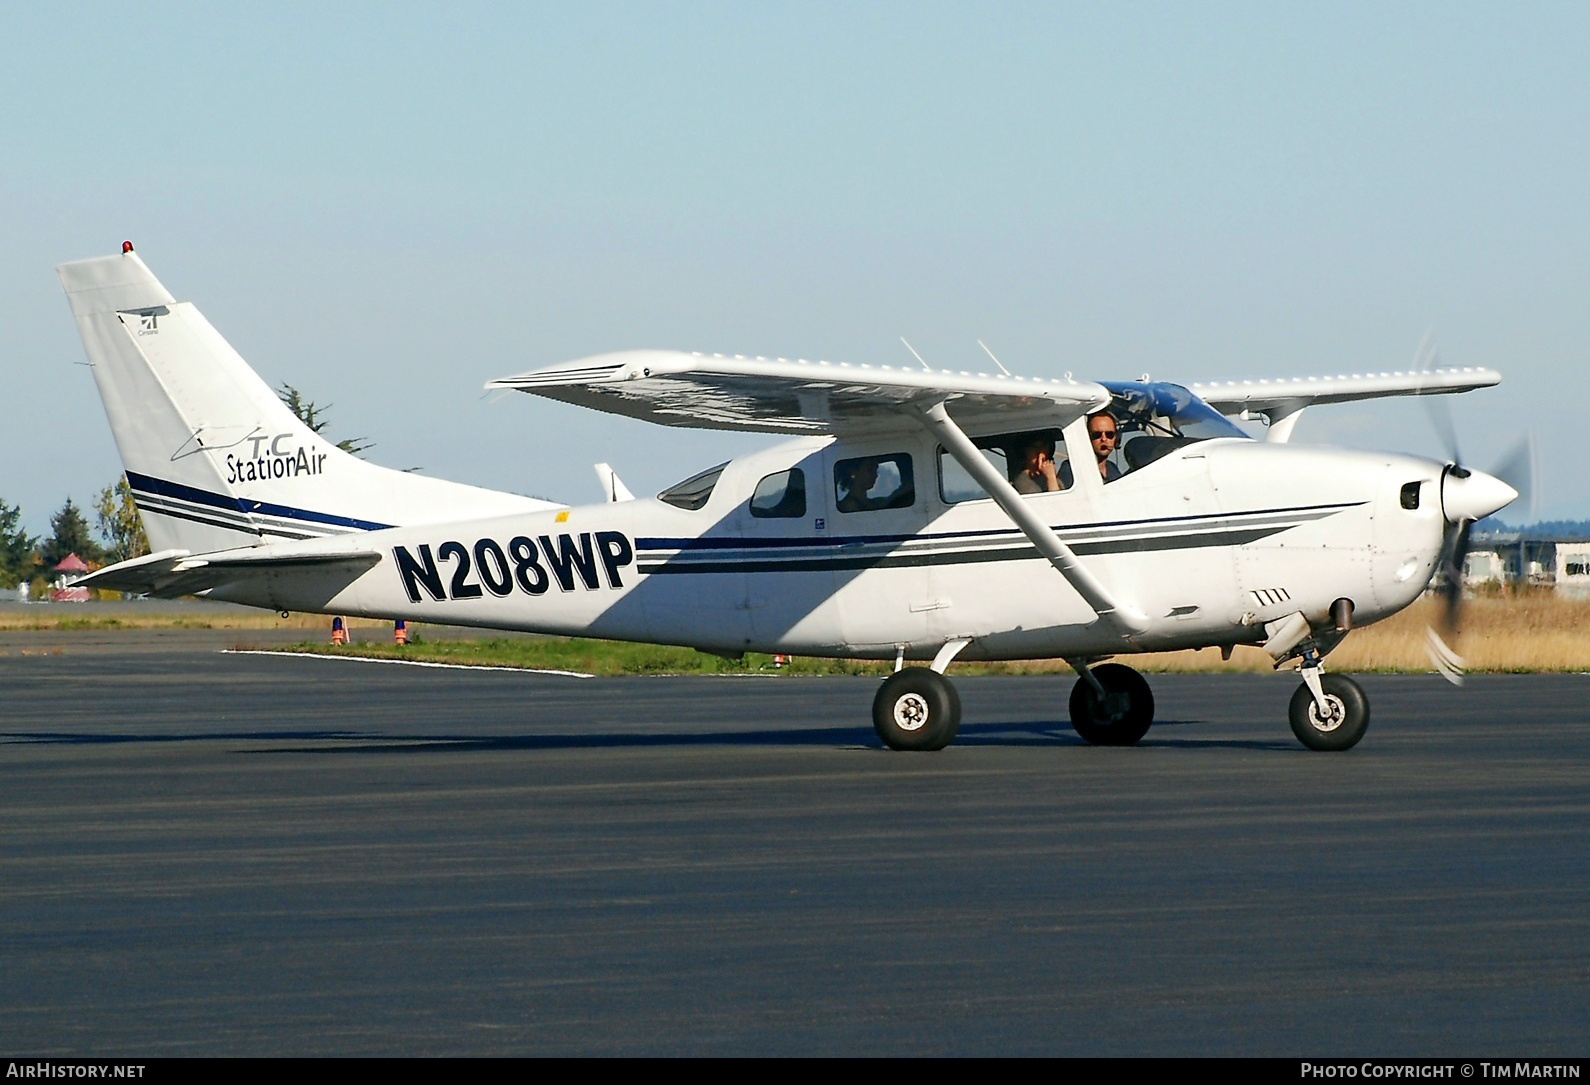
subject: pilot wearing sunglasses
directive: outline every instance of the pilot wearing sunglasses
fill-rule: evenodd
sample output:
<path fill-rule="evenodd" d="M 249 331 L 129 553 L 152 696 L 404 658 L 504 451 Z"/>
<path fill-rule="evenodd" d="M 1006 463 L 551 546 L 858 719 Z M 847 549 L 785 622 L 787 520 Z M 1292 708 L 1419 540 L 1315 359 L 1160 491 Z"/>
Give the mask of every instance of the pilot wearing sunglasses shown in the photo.
<path fill-rule="evenodd" d="M 1117 421 L 1107 410 L 1089 415 L 1087 423 L 1090 443 L 1103 481 L 1107 483 L 1121 477 L 1120 468 L 1109 458 L 1116 449 L 1119 435 Z M 1061 467 L 1060 480 L 1063 487 L 1069 487 L 1072 481 L 1070 463 L 1068 459 Z"/>

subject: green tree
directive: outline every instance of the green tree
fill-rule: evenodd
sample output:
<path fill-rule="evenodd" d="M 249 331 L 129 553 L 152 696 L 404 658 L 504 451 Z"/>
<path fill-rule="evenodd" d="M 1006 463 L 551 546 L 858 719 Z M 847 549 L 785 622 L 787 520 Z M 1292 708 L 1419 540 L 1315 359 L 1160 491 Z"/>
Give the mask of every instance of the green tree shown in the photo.
<path fill-rule="evenodd" d="M 37 543 L 37 539 L 28 535 L 21 527 L 20 508 L 0 500 L 0 586 L 10 588 L 31 577 Z"/>
<path fill-rule="evenodd" d="M 150 552 L 150 545 L 129 484 L 124 473 L 114 486 L 102 490 L 96 497 L 95 508 L 100 535 L 110 543 L 104 554 L 107 561 L 118 562 L 145 555 Z"/>
<path fill-rule="evenodd" d="M 40 552 L 46 574 L 64 558 L 73 553 L 86 562 L 98 562 L 104 557 L 103 548 L 94 540 L 89 524 L 81 511 L 69 497 L 64 506 L 51 519 L 52 536 L 43 543 Z"/>
<path fill-rule="evenodd" d="M 298 389 L 284 382 L 278 393 L 281 400 L 305 426 L 318 435 L 322 435 L 328 421 L 324 416 L 331 405 L 323 408 L 304 398 Z M 366 437 L 358 437 L 337 441 L 336 446 L 339 450 L 356 455 L 374 446 Z"/>

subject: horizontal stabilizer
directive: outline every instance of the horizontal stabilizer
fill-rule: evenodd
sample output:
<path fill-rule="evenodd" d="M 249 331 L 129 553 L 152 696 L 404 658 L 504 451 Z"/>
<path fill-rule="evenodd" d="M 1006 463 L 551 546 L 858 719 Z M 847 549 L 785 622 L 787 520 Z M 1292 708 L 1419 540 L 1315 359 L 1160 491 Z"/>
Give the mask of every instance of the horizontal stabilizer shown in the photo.
<path fill-rule="evenodd" d="M 508 388 L 670 426 L 762 432 L 818 434 L 888 423 L 942 402 L 962 421 L 990 415 L 1015 425 L 1061 425 L 1083 412 L 1100 409 L 1110 401 L 1110 392 L 1096 383 L 847 364 L 641 350 L 600 355 L 489 382 L 487 388 Z"/>
<path fill-rule="evenodd" d="M 109 566 L 73 581 L 73 586 L 150 595 L 165 598 L 199 594 L 226 585 L 240 584 L 281 573 L 347 569 L 350 581 L 383 560 L 375 551 L 284 555 L 267 551 L 234 550 L 195 555 L 183 550 L 169 550 Z"/>

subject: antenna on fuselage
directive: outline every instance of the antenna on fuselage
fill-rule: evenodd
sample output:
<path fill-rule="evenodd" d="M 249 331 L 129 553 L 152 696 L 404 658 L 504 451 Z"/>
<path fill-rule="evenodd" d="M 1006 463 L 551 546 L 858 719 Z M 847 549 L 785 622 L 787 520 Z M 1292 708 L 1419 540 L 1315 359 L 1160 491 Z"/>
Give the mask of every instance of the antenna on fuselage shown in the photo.
<path fill-rule="evenodd" d="M 990 358 L 1000 370 L 1003 373 L 1007 376 L 1012 376 L 1010 372 L 994 354 L 988 346 L 980 339 L 976 340 L 979 346 Z"/>
<path fill-rule="evenodd" d="M 908 351 L 916 358 L 926 371 L 933 372 L 932 368 L 925 361 L 922 357 L 909 343 L 904 336 L 900 336 L 900 340 L 905 346 Z"/>

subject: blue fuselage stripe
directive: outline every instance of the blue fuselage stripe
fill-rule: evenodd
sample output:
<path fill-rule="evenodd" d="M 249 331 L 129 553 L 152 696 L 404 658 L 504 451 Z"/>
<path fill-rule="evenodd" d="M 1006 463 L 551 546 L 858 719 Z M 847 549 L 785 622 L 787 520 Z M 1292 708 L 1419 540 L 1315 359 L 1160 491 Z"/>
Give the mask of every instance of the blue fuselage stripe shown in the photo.
<path fill-rule="evenodd" d="M 381 530 L 395 525 L 386 524 L 268 503 L 241 499 L 128 471 L 127 478 L 131 487 L 151 494 L 179 499 L 245 514 L 256 513 L 304 522 L 344 527 L 366 531 Z"/>
<path fill-rule="evenodd" d="M 727 536 L 675 538 L 663 537 L 639 537 L 635 540 L 638 550 L 669 551 L 798 548 L 823 548 L 872 544 L 897 545 L 902 543 L 941 540 L 966 540 L 1022 537 L 1022 531 L 1013 527 L 953 532 L 919 532 L 910 534 L 753 537 Z M 1198 514 L 1115 521 L 1102 521 L 1052 526 L 1054 530 L 1063 534 L 1104 529 L 1139 529 L 1207 520 L 1211 526 L 1223 526 L 1235 520 L 1260 516 L 1278 516 L 1337 511 L 1353 507 L 1362 502 L 1344 502 L 1329 504 L 1247 510 L 1239 512 Z"/>

